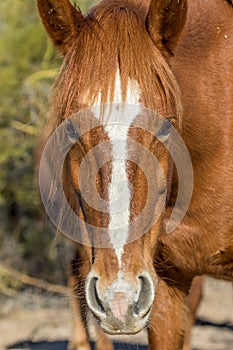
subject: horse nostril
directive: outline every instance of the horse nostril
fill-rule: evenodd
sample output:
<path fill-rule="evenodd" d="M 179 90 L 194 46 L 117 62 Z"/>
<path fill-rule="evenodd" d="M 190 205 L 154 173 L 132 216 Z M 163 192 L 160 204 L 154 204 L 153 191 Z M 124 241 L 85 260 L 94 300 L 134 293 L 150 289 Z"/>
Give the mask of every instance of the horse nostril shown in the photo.
<path fill-rule="evenodd" d="M 146 276 L 144 275 L 138 277 L 141 283 L 141 289 L 138 300 L 134 308 L 134 314 L 142 318 L 143 317 L 150 311 L 153 302 L 154 296 L 154 290 L 152 281 Z"/>
<path fill-rule="evenodd" d="M 105 310 L 102 302 L 100 298 L 99 297 L 97 290 L 97 285 L 98 277 L 91 277 L 87 284 L 87 288 L 86 292 L 87 298 L 87 302 L 90 308 L 97 316 L 101 314 L 101 315 L 105 314 Z"/>

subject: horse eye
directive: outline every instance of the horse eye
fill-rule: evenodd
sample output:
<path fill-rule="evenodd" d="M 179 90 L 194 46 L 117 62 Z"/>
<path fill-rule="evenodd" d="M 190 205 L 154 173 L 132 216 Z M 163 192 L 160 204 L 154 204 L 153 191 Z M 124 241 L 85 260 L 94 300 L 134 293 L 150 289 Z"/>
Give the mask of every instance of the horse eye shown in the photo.
<path fill-rule="evenodd" d="M 159 140 L 163 142 L 167 140 L 169 136 L 172 129 L 172 125 L 170 121 L 167 118 L 162 124 L 162 125 L 158 131 L 156 135 L 156 136 Z"/>
<path fill-rule="evenodd" d="M 68 119 L 65 121 L 66 125 L 66 133 L 70 142 L 73 144 L 75 144 L 80 138 L 80 136 L 74 126 L 71 120 L 69 119 Z"/>

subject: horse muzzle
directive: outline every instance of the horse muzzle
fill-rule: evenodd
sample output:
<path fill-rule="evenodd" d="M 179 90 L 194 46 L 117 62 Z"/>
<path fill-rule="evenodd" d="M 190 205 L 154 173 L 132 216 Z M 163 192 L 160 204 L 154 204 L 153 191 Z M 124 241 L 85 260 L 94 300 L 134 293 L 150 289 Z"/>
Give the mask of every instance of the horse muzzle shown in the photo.
<path fill-rule="evenodd" d="M 101 327 L 106 333 L 113 334 L 135 334 L 141 331 L 146 325 L 149 317 L 153 302 L 155 293 L 155 287 L 151 277 L 148 273 L 138 275 L 134 280 L 129 282 L 126 277 L 119 278 L 107 288 L 101 288 L 101 279 L 99 276 L 90 274 L 87 280 L 86 287 L 86 297 L 89 308 L 98 319 Z"/>

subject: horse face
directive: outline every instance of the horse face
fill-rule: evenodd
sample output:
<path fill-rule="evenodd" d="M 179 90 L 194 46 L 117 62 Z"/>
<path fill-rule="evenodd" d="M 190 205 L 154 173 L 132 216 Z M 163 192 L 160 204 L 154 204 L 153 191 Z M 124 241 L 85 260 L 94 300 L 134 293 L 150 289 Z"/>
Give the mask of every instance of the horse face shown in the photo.
<path fill-rule="evenodd" d="M 123 5 L 116 1 L 104 1 L 85 18 L 68 0 L 51 0 L 46 2 L 38 0 L 38 5 L 41 17 L 49 35 L 60 52 L 66 56 L 61 74 L 55 87 L 54 113 L 60 122 L 83 108 L 98 106 L 95 110 L 91 110 L 93 125 L 74 146 L 67 157 L 68 176 L 77 195 L 79 204 L 74 210 L 87 224 L 87 230 L 83 234 L 89 237 L 89 247 L 79 248 L 89 261 L 90 267 L 85 286 L 86 301 L 93 313 L 99 320 L 103 329 L 109 333 L 137 333 L 146 325 L 156 293 L 157 278 L 153 264 L 157 237 L 161 230 L 162 218 L 166 197 L 166 190 L 169 183 L 171 164 L 168 152 L 164 144 L 169 140 L 170 128 L 167 117 L 173 115 L 174 109 L 179 109 L 179 94 L 170 69 L 164 57 L 168 58 L 176 44 L 185 20 L 186 8 L 186 1 L 123 1 Z M 87 158 L 90 166 L 85 170 L 96 168 L 94 181 L 83 171 L 83 183 L 78 176 L 83 163 Z M 150 107 L 163 117 L 156 119 L 143 109 L 142 105 Z M 90 155 L 91 150 L 97 148 L 97 152 Z M 100 231 L 104 233 L 103 237 L 95 233 Z M 169 10 L 172 16 L 166 15 Z"/>
<path fill-rule="evenodd" d="M 80 212 L 88 225 L 93 227 L 91 241 L 94 249 L 86 251 L 90 262 L 91 268 L 86 280 L 86 300 L 91 310 L 99 320 L 103 329 L 109 333 L 136 333 L 144 327 L 148 319 L 156 292 L 157 278 L 153 265 L 154 252 L 158 233 L 160 228 L 166 198 L 167 180 L 170 168 L 169 156 L 165 146 L 169 139 L 171 124 L 165 117 L 156 118 L 156 114 L 139 105 L 140 91 L 137 87 L 135 93 L 128 91 L 127 96 L 137 96 L 134 101 L 130 100 L 120 103 L 116 91 L 115 103 L 100 108 L 94 108 L 91 119 L 101 120 L 101 127 L 95 128 L 88 132 L 71 151 L 69 157 L 69 165 L 73 186 L 76 192 L 81 199 Z M 83 185 L 77 175 L 82 167 L 82 161 L 87 163 L 84 173 Z M 138 84 L 130 82 L 128 86 L 129 90 L 135 88 Z M 98 199 L 105 202 L 104 208 L 98 207 Z M 89 169 L 97 176 L 89 176 Z M 103 228 L 103 237 L 99 238 L 101 228 Z M 93 155 L 89 160 L 89 154 L 93 149 Z M 114 86 L 120 85 L 118 80 Z M 119 79 L 119 73 L 115 79 Z M 94 152 L 97 147 L 98 151 Z"/>

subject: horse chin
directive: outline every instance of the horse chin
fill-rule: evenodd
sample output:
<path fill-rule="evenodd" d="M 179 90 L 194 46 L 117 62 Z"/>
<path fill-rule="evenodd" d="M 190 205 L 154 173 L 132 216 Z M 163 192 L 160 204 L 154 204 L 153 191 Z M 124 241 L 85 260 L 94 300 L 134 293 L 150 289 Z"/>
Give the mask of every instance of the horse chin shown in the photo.
<path fill-rule="evenodd" d="M 111 335 L 135 335 L 141 332 L 147 326 L 147 322 L 149 317 L 149 314 L 146 318 L 137 320 L 129 320 L 125 323 L 122 322 L 118 320 L 113 320 L 115 321 L 106 319 L 102 321 L 98 320 L 98 322 L 101 328 L 106 334 Z"/>

